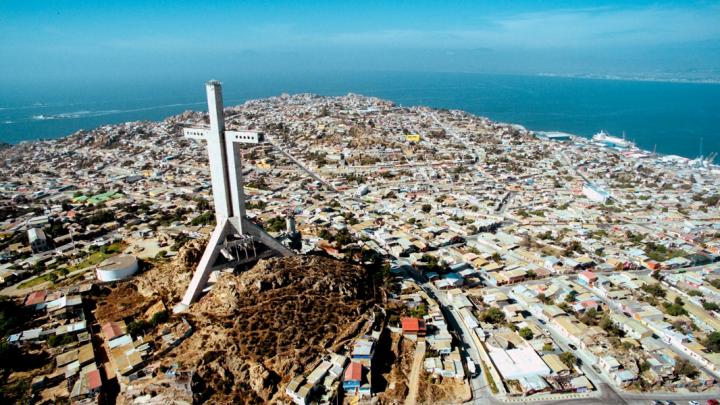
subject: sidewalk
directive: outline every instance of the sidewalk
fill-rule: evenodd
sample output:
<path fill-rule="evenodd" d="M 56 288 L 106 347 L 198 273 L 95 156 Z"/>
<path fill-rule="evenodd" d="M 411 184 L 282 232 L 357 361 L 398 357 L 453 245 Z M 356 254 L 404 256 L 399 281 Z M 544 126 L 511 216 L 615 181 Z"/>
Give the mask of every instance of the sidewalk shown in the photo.
<path fill-rule="evenodd" d="M 503 402 L 510 403 L 521 403 L 539 401 L 559 401 L 566 400 L 585 399 L 599 397 L 600 395 L 598 391 L 591 391 L 593 392 L 581 393 L 555 394 L 538 395 L 513 397 L 496 396 L 496 399 Z"/>

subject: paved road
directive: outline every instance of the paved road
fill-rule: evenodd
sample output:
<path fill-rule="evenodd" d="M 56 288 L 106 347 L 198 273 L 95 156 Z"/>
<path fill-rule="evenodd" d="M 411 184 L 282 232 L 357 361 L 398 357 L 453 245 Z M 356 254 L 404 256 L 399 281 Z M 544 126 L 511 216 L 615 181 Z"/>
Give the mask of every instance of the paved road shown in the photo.
<path fill-rule="evenodd" d="M 339 192 L 333 185 L 328 182 L 323 178 L 309 169 L 301 162 L 289 153 L 284 150 L 281 146 L 271 140 L 269 135 L 266 134 L 266 139 L 268 143 L 269 143 L 289 159 L 296 164 L 311 177 L 317 180 L 334 192 Z"/>
<path fill-rule="evenodd" d="M 451 329 L 458 332 L 463 343 L 459 350 L 465 354 L 464 358 L 470 358 L 477 366 L 481 368 L 482 360 L 480 356 L 480 348 L 478 348 L 476 340 L 473 337 L 473 332 L 469 330 L 462 320 L 459 314 L 450 303 L 446 293 L 438 290 L 432 283 L 426 282 L 422 284 L 423 289 L 430 295 L 435 298 L 444 310 L 445 317 Z M 487 376 L 482 375 L 469 380 L 472 392 L 473 401 L 480 403 L 488 403 L 488 401 L 494 401 L 495 397 L 486 381 Z M 497 380 L 496 383 L 501 383 Z"/>

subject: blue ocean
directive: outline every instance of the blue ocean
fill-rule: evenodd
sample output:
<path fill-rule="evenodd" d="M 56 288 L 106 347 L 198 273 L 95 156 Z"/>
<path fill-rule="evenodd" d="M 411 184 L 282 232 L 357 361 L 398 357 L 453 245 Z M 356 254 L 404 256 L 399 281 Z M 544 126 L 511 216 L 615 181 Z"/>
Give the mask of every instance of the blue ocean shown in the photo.
<path fill-rule="evenodd" d="M 692 158 L 720 151 L 720 85 L 639 81 L 602 80 L 536 76 L 444 73 L 355 72 L 343 73 L 218 77 L 223 81 L 226 105 L 239 104 L 246 100 L 290 93 L 308 92 L 323 95 L 343 95 L 349 92 L 388 99 L 402 105 L 425 105 L 438 108 L 460 109 L 498 121 L 517 123 L 534 130 L 556 130 L 583 136 L 591 136 L 601 130 L 635 141 L 641 148 L 667 154 L 676 154 Z M 157 120 L 187 110 L 204 110 L 205 106 L 203 78 L 185 80 L 85 83 L 19 84 L 0 87 L 0 141 L 8 143 L 62 137 L 80 129 L 91 129 L 102 125 L 140 120 Z"/>

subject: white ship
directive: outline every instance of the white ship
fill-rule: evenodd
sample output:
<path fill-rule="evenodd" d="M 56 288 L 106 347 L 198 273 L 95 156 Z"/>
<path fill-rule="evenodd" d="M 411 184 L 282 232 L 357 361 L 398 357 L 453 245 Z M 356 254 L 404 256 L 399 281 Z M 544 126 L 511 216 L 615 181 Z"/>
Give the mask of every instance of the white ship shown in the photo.
<path fill-rule="evenodd" d="M 623 149 L 634 149 L 637 147 L 634 143 L 623 138 L 612 136 L 604 131 L 600 131 L 600 132 L 594 135 L 592 139 L 596 142 L 600 143 L 606 146 L 611 147 Z"/>

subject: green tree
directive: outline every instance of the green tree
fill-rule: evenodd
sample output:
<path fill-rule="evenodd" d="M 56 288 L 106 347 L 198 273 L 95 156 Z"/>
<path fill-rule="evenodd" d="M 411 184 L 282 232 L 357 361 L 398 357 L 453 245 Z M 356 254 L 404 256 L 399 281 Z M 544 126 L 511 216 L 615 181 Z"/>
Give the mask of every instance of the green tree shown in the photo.
<path fill-rule="evenodd" d="M 610 329 L 613 325 L 613 323 L 609 316 L 603 316 L 599 323 L 599 327 L 604 330 L 606 330 Z"/>
<path fill-rule="evenodd" d="M 60 336 L 56 335 L 52 335 L 48 338 L 47 342 L 48 346 L 53 347 L 57 347 L 66 345 L 75 342 L 76 340 L 73 335 L 68 334 Z"/>
<path fill-rule="evenodd" d="M 156 326 L 163 323 L 167 322 L 169 318 L 169 314 L 167 310 L 163 310 L 154 314 L 151 319 L 150 324 L 155 327 Z"/>
<path fill-rule="evenodd" d="M 428 314 L 427 307 L 423 304 L 419 304 L 414 308 L 409 311 L 410 316 L 413 317 L 421 319 L 422 318 L 426 315 Z"/>
<path fill-rule="evenodd" d="M 553 300 L 552 297 L 547 297 L 544 293 L 540 293 L 537 297 L 540 302 L 547 305 L 551 305 L 553 304 Z"/>
<path fill-rule="evenodd" d="M 530 340 L 533 339 L 534 335 L 531 329 L 527 327 L 522 327 L 518 332 L 521 337 L 526 340 Z"/>
<path fill-rule="evenodd" d="M 505 314 L 499 308 L 492 307 L 480 313 L 480 319 L 484 322 L 495 324 L 501 323 L 505 321 Z"/>
<path fill-rule="evenodd" d="M 150 325 L 144 320 L 140 319 L 139 320 L 135 320 L 131 322 L 127 325 L 127 331 L 130 335 L 135 336 L 143 335 Z"/>
<path fill-rule="evenodd" d="M 569 352 L 564 352 L 559 355 L 560 360 L 566 365 L 570 368 L 573 368 L 577 361 L 576 357 L 573 353 Z"/>
<path fill-rule="evenodd" d="M 431 206 L 430 204 L 423 204 L 421 207 L 422 211 L 426 213 L 428 213 L 430 212 L 432 207 Z"/>
<path fill-rule="evenodd" d="M 585 312 L 579 319 L 581 322 L 589 326 L 593 326 L 596 323 L 597 311 L 595 308 L 591 308 Z"/>
<path fill-rule="evenodd" d="M 191 225 L 196 226 L 201 225 L 214 224 L 215 222 L 215 217 L 213 212 L 211 211 L 205 211 L 205 212 L 201 214 L 196 217 L 191 221 Z"/>
<path fill-rule="evenodd" d="M 437 257 L 427 254 L 423 254 L 421 258 L 421 262 L 425 263 L 425 267 L 426 271 L 431 272 L 435 272 L 440 271 L 442 270 L 442 266 L 440 265 L 439 260 Z"/>
<path fill-rule="evenodd" d="M 675 364 L 673 372 L 676 376 L 684 376 L 690 378 L 696 377 L 699 373 L 697 368 L 689 361 L 685 359 L 681 358 L 677 358 Z"/>
<path fill-rule="evenodd" d="M 711 351 L 716 353 L 720 352 L 720 332 L 716 331 L 711 333 L 710 333 L 704 343 L 707 349 Z"/>
<path fill-rule="evenodd" d="M 659 283 L 655 283 L 653 284 L 648 284 L 641 287 L 641 290 L 651 295 L 659 298 L 663 298 L 667 295 L 665 290 L 661 287 Z"/>
<path fill-rule="evenodd" d="M 577 291 L 573 290 L 571 290 L 566 296 L 564 301 L 570 303 L 575 301 L 578 294 Z"/>
<path fill-rule="evenodd" d="M 667 314 L 672 316 L 676 316 L 687 315 L 688 313 L 684 308 L 682 305 L 675 303 L 671 304 L 666 304 L 665 307 Z"/>
<path fill-rule="evenodd" d="M 326 229 L 322 229 L 318 232 L 318 236 L 323 239 L 328 240 L 328 241 L 332 239 L 333 236 L 331 232 Z"/>
<path fill-rule="evenodd" d="M 354 242 L 355 240 L 348 230 L 344 228 L 340 230 L 334 235 L 334 239 L 338 244 L 341 247 Z"/>
<path fill-rule="evenodd" d="M 280 216 L 275 216 L 269 220 L 265 223 L 265 227 L 268 231 L 273 232 L 279 232 L 285 229 L 286 222 L 284 217 Z"/>

